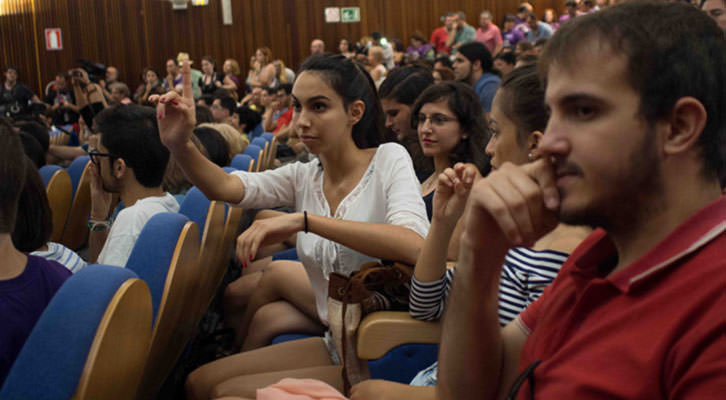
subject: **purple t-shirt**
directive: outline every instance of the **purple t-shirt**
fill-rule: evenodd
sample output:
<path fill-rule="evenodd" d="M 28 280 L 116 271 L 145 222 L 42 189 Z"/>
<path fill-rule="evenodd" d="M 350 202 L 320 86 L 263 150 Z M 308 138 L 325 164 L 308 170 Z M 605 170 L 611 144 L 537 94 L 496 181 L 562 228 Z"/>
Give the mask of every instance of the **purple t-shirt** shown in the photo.
<path fill-rule="evenodd" d="M 71 276 L 71 272 L 59 263 L 35 256 L 28 256 L 28 260 L 24 271 L 17 277 L 7 280 L 0 280 L 0 387 L 1 387 L 12 365 L 41 314 L 56 292 L 66 279 Z"/>
<path fill-rule="evenodd" d="M 523 32 L 518 29 L 514 28 L 509 31 L 502 34 L 503 42 L 505 47 L 515 47 L 517 43 L 525 38 Z"/>

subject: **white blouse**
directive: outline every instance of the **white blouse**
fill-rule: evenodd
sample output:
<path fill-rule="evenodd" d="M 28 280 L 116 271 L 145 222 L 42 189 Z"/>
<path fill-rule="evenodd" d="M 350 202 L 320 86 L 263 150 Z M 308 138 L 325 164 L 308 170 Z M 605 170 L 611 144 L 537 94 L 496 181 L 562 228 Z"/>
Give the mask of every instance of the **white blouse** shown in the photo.
<path fill-rule="evenodd" d="M 306 163 L 295 163 L 259 173 L 240 171 L 233 172 L 245 184 L 245 197 L 237 206 L 247 208 L 266 208 L 282 206 L 294 206 L 297 211 L 306 211 L 311 214 L 352 221 L 399 225 L 410 229 L 422 237 L 426 236 L 429 226 L 420 186 L 415 174 L 409 154 L 400 144 L 388 143 L 379 146 L 365 173 L 358 184 L 340 203 L 333 216 L 323 191 L 324 174 L 319 159 Z M 312 233 L 307 234 L 300 232 L 297 236 L 297 252 L 309 276 L 315 296 L 318 314 L 322 322 L 327 325 L 327 299 L 328 277 L 331 272 L 349 274 L 359 269 L 361 264 L 378 260 Z"/>

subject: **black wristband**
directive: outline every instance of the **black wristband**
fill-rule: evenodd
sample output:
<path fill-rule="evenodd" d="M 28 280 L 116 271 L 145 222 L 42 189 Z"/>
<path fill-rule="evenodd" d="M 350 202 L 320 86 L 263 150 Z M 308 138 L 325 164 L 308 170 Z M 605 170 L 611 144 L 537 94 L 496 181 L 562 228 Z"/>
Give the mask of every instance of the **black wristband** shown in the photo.
<path fill-rule="evenodd" d="M 304 216 L 304 232 L 307 233 L 308 233 L 308 223 L 307 212 L 305 211 L 303 212 Z"/>

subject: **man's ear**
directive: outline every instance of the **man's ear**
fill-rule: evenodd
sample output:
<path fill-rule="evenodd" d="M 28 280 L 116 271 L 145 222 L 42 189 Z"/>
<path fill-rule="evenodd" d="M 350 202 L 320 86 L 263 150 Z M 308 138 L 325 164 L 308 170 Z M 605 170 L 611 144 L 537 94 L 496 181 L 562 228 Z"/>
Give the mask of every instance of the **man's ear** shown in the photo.
<path fill-rule="evenodd" d="M 357 100 L 349 105 L 348 115 L 349 113 L 349 122 L 351 126 L 357 124 L 362 118 L 364 114 L 365 110 L 365 103 L 361 100 Z"/>
<path fill-rule="evenodd" d="M 472 64 L 472 69 L 475 70 L 482 70 L 481 61 L 479 60 L 475 60 Z"/>
<path fill-rule="evenodd" d="M 527 142 L 527 150 L 531 152 L 532 151 L 536 150 L 544 134 L 540 131 L 536 130 L 529 135 Z"/>
<path fill-rule="evenodd" d="M 683 97 L 676 102 L 670 115 L 665 122 L 668 128 L 662 138 L 663 142 L 663 152 L 667 155 L 674 155 L 682 153 L 689 150 L 695 146 L 706 125 L 707 119 L 707 113 L 702 103 L 698 100 L 692 97 Z"/>
<path fill-rule="evenodd" d="M 122 158 L 117 158 L 116 160 L 115 158 L 112 168 L 112 174 L 116 179 L 120 179 L 124 176 L 127 171 L 127 166 Z"/>

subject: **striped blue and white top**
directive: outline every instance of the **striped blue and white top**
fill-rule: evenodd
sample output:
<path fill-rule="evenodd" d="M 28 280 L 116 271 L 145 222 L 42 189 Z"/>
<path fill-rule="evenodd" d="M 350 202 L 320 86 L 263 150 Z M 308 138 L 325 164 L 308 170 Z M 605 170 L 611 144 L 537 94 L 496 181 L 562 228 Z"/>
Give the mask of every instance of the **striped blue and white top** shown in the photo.
<path fill-rule="evenodd" d="M 499 288 L 499 317 L 500 323 L 503 327 L 538 298 L 546 286 L 554 280 L 561 266 L 567 258 L 568 254 L 552 250 L 537 251 L 527 248 L 511 248 L 505 256 L 505 262 L 502 269 Z M 410 313 L 412 317 L 424 320 L 436 320 L 442 317 L 455 272 L 455 268 L 448 269 L 440 280 L 429 282 L 420 282 L 414 277 L 412 281 L 410 296 Z"/>
<path fill-rule="evenodd" d="M 29 254 L 57 262 L 69 269 L 74 274 L 87 265 L 87 264 L 78 254 L 61 244 L 53 242 L 47 242 L 48 250 L 46 251 L 36 251 Z"/>

